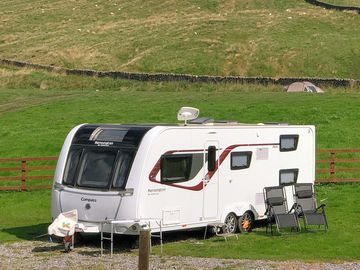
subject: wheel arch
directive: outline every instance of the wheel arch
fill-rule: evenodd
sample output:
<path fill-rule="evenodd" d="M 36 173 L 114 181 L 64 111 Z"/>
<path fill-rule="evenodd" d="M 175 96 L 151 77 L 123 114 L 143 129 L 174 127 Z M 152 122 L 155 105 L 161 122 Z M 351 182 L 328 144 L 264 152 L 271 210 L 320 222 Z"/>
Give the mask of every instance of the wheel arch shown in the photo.
<path fill-rule="evenodd" d="M 255 220 L 257 219 L 259 215 L 256 210 L 254 206 L 249 202 L 240 202 L 242 203 L 237 203 L 226 206 L 222 212 L 220 219 L 221 222 L 225 222 L 225 220 L 228 214 L 233 213 L 238 217 L 242 216 L 244 213 L 248 211 L 251 212 Z"/>

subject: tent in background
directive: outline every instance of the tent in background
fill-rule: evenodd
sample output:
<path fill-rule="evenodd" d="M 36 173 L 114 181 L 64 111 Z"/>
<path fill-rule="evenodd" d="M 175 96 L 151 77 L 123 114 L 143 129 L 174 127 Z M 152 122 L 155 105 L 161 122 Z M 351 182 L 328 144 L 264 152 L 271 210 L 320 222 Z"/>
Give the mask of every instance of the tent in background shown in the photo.
<path fill-rule="evenodd" d="M 289 92 L 304 92 L 319 93 L 323 93 L 324 91 L 320 88 L 316 86 L 313 83 L 305 81 L 303 82 L 295 82 L 286 87 L 288 93 Z"/>

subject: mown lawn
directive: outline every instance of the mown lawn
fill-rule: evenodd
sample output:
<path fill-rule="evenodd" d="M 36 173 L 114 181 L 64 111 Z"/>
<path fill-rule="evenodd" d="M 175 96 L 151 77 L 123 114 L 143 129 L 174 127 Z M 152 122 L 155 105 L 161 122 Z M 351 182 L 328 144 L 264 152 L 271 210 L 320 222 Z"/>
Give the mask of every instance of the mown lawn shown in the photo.
<path fill-rule="evenodd" d="M 328 232 L 319 231 L 315 232 L 305 232 L 277 235 L 266 234 L 264 228 L 257 228 L 253 232 L 239 235 L 239 240 L 230 237 L 226 243 L 222 238 L 212 237 L 202 241 L 202 232 L 195 234 L 197 238 L 189 237 L 181 237 L 181 241 L 168 241 L 174 236 L 165 236 L 164 254 L 178 256 L 212 257 L 225 258 L 257 259 L 270 260 L 295 260 L 318 261 L 360 260 L 360 226 L 359 221 L 360 211 L 357 206 L 360 189 L 360 184 L 353 184 L 334 184 L 320 185 L 316 187 L 318 201 L 325 199 L 327 216 L 329 224 Z M 0 192 L 0 243 L 4 243 L 22 240 L 32 240 L 37 236 L 45 234 L 50 221 L 50 190 L 42 191 L 20 192 Z M 160 254 L 160 247 L 156 245 L 153 249 L 154 254 Z"/>
<path fill-rule="evenodd" d="M 360 225 L 358 221 L 360 216 L 360 211 L 357 205 L 359 201 L 358 194 L 360 191 L 360 186 L 357 182 L 353 184 L 329 184 L 316 186 L 317 196 L 318 201 L 326 198 L 326 210 L 329 226 L 328 232 L 320 231 L 303 231 L 299 233 L 274 234 L 266 233 L 264 228 L 259 228 L 250 233 L 240 234 L 238 240 L 233 237 L 225 241 L 221 238 L 213 237 L 202 242 L 200 233 L 197 238 L 187 239 L 183 241 L 168 243 L 164 245 L 164 253 L 167 255 L 175 255 L 205 257 L 230 258 L 253 259 L 278 260 L 298 260 L 317 261 L 360 260 Z M 156 246 L 155 253 L 160 254 L 160 248 Z"/>
<path fill-rule="evenodd" d="M 10 192 L 0 191 L 0 244 L 3 243 L 24 240 L 31 240 L 40 235 L 47 233 L 47 228 L 51 221 L 50 203 L 51 191 L 49 190 L 37 190 L 39 191 L 19 192 L 8 191 Z"/>

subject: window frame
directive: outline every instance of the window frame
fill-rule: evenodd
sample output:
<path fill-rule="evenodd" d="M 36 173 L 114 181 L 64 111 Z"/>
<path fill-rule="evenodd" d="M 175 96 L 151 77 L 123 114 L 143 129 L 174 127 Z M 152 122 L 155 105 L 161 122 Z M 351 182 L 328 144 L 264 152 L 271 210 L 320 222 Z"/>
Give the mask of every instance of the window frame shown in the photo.
<path fill-rule="evenodd" d="M 240 170 L 249 168 L 251 164 L 252 156 L 252 151 L 237 151 L 235 152 L 231 152 L 230 165 L 231 170 Z M 233 166 L 233 160 L 234 156 L 246 156 L 247 158 L 247 164 L 243 166 Z"/>
<path fill-rule="evenodd" d="M 193 159 L 193 155 L 191 154 L 165 154 L 161 156 L 160 161 L 160 182 L 163 184 L 168 184 L 177 183 L 186 182 L 190 180 L 191 171 Z M 189 166 L 187 169 L 187 170 L 184 175 L 184 178 L 169 180 L 169 178 L 164 178 L 163 176 L 163 172 L 164 160 L 168 158 L 168 159 L 172 159 L 181 158 L 181 157 L 185 158 L 189 160 Z"/>
<path fill-rule="evenodd" d="M 296 151 L 298 147 L 299 137 L 299 135 L 297 134 L 289 134 L 287 135 L 280 135 L 279 144 L 280 153 L 281 152 L 287 152 Z M 282 139 L 294 139 L 294 147 L 292 148 L 283 148 L 282 145 Z"/>
<path fill-rule="evenodd" d="M 293 185 L 297 183 L 299 173 L 299 169 L 297 168 L 293 168 L 289 169 L 280 169 L 279 172 L 279 186 L 289 186 Z M 292 182 L 286 183 L 282 183 L 281 180 L 281 174 L 284 173 L 291 173 L 289 172 L 294 172 L 294 181 Z"/>
<path fill-rule="evenodd" d="M 94 190 L 109 191 L 120 191 L 125 190 L 135 157 L 137 152 L 136 149 L 132 148 L 102 147 L 85 145 L 72 145 L 69 151 L 65 165 L 65 169 L 62 178 L 62 184 L 69 187 L 74 188 Z M 115 160 L 112 167 L 111 171 L 110 178 L 106 187 L 94 187 L 92 186 L 79 184 L 81 176 L 80 175 L 83 169 L 84 156 L 87 151 L 92 150 L 90 149 L 111 151 L 116 153 Z M 125 174 L 124 175 L 125 179 L 122 185 L 117 187 L 114 185 L 116 180 L 117 174 L 117 168 L 119 164 L 121 155 L 125 152 L 130 155 L 130 160 L 129 165 Z M 69 163 L 70 161 L 69 156 L 71 152 L 77 150 L 81 152 L 78 162 L 77 162 L 72 181 L 72 182 L 64 180 L 68 180 L 69 175 L 68 173 L 70 164 Z"/>
<path fill-rule="evenodd" d="M 83 180 L 85 169 L 88 165 L 87 164 L 88 160 L 84 158 L 87 156 L 85 155 L 89 155 L 90 152 L 94 152 L 93 153 L 97 152 L 110 153 L 109 148 L 105 149 L 102 149 L 94 147 L 90 147 L 88 148 L 84 148 L 82 154 L 81 159 L 78 165 L 77 177 L 76 182 L 76 187 L 103 190 L 110 190 L 111 187 L 114 180 L 114 176 L 116 165 L 117 167 L 119 151 L 117 149 L 111 148 L 110 149 L 113 154 L 115 154 L 113 162 L 110 171 L 107 181 L 107 185 L 99 186 L 93 186 L 87 183 L 88 181 L 84 183 L 83 184 L 84 178 Z M 106 151 L 103 150 L 108 150 Z"/>

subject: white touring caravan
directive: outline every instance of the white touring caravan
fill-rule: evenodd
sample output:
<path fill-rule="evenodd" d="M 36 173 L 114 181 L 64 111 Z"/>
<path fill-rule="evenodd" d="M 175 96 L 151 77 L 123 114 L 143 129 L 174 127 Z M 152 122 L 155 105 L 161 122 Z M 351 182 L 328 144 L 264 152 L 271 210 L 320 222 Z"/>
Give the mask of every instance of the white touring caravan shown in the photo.
<path fill-rule="evenodd" d="M 74 127 L 66 138 L 60 154 L 56 169 L 52 194 L 52 218 L 57 217 L 60 213 L 77 209 L 79 222 L 91 231 L 99 232 L 101 223 L 107 220 L 114 220 L 114 233 L 120 234 L 137 235 L 142 224 L 150 226 L 152 232 L 192 229 L 204 227 L 212 223 L 225 223 L 228 232 L 251 229 L 254 220 L 266 218 L 263 194 L 264 187 L 308 182 L 313 183 L 315 178 L 315 126 L 279 124 L 239 124 L 235 122 L 219 121 L 204 118 L 196 118 L 198 111 L 186 107 L 180 110 L 178 118 L 186 121 L 183 125 L 132 125 L 110 124 L 84 124 Z M 292 196 L 288 196 L 288 205 L 292 205 Z"/>

